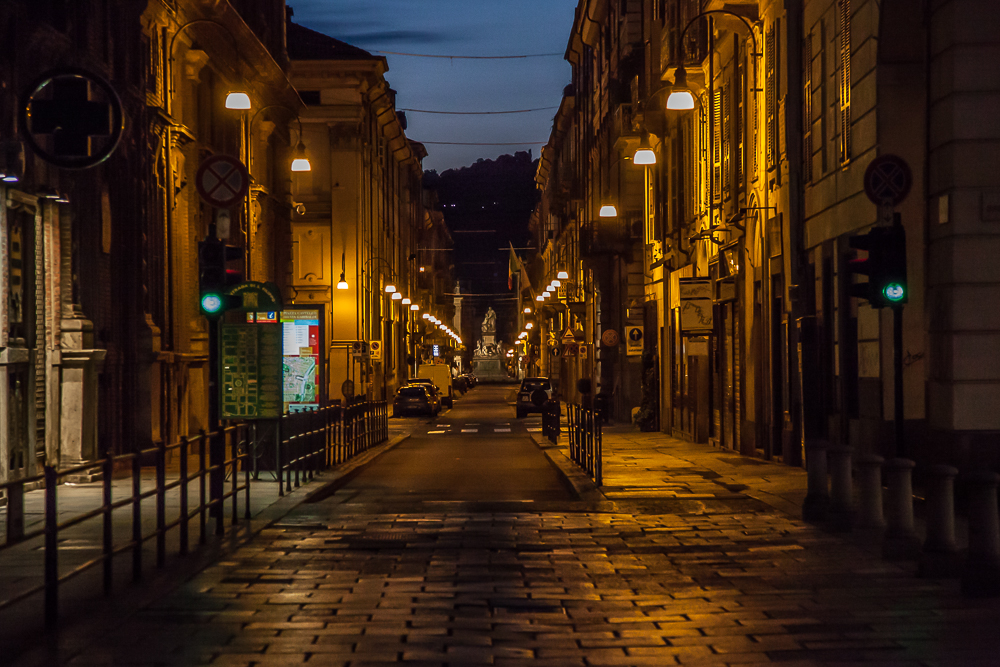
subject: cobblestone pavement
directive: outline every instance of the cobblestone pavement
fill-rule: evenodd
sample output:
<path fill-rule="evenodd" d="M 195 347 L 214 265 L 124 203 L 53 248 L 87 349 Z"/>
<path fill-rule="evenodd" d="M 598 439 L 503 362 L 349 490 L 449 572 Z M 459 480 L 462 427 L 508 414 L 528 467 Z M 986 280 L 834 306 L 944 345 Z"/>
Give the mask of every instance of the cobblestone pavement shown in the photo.
<path fill-rule="evenodd" d="M 744 665 L 751 664 L 996 665 L 1000 640 L 994 634 L 997 604 L 960 598 L 956 585 L 915 579 L 910 568 L 877 561 L 853 545 L 771 510 L 732 513 L 730 506 L 685 513 L 691 501 L 662 501 L 660 514 L 501 511 L 483 512 L 358 513 L 355 505 L 333 502 L 301 507 L 226 560 L 203 572 L 177 592 L 146 609 L 68 662 L 74 665 L 379 665 L 401 663 L 416 665 Z"/>

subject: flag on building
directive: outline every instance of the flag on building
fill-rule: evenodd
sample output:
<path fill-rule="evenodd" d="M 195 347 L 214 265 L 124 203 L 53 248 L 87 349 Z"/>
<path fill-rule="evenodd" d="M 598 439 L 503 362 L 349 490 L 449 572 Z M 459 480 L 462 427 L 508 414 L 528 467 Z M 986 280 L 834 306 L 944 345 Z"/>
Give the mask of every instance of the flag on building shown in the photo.
<path fill-rule="evenodd" d="M 513 289 L 513 279 L 515 275 L 519 275 L 520 270 L 520 263 L 514 251 L 512 244 L 510 244 L 510 251 L 508 271 L 508 290 Z"/>

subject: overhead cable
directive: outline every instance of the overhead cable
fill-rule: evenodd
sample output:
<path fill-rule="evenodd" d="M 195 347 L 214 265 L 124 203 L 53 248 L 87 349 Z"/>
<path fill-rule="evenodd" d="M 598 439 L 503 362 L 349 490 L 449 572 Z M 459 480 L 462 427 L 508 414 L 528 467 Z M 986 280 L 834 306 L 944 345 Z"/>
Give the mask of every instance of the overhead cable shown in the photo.
<path fill-rule="evenodd" d="M 462 115 L 484 115 L 507 114 L 511 114 L 533 112 L 537 111 L 557 109 L 558 106 L 545 107 L 528 109 L 499 111 L 453 111 L 429 110 L 406 108 L 397 109 L 400 111 L 420 113 L 435 114 Z"/>
<path fill-rule="evenodd" d="M 434 58 L 457 59 L 489 59 L 493 60 L 502 59 L 519 59 L 545 57 L 560 56 L 566 55 L 560 52 L 556 53 L 531 54 L 517 55 L 485 56 L 451 55 L 441 55 L 421 54 L 397 52 L 385 51 L 372 51 L 375 53 L 386 55 L 394 55 L 411 57 Z"/>
<path fill-rule="evenodd" d="M 509 146 L 532 145 L 544 145 L 548 141 L 520 142 L 494 143 L 460 142 L 421 141 L 421 140 L 412 139 L 410 140 L 421 144 L 444 145 L 456 145 L 479 146 Z"/>

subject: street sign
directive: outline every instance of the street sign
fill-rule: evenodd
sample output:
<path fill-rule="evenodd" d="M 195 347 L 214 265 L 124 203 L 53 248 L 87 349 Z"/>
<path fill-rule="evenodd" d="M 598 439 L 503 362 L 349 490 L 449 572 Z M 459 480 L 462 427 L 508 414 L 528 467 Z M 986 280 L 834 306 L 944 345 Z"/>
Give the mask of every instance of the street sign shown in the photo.
<path fill-rule="evenodd" d="M 572 328 L 567 327 L 560 340 L 564 343 L 571 343 L 576 341 L 575 337 L 571 329 Z"/>
<path fill-rule="evenodd" d="M 281 416 L 282 406 L 282 369 L 281 328 L 275 324 L 220 324 L 220 417 L 224 419 L 274 419 Z"/>
<path fill-rule="evenodd" d="M 370 358 L 373 360 L 382 360 L 382 346 L 380 340 L 374 340 L 369 342 Z"/>
<path fill-rule="evenodd" d="M 282 309 L 282 302 L 279 289 L 276 284 L 270 282 L 244 281 L 228 289 L 225 293 L 227 297 L 231 297 L 230 310 L 277 312 Z"/>
<path fill-rule="evenodd" d="M 619 335 L 615 329 L 607 329 L 602 333 L 601 342 L 608 347 L 614 347 L 618 345 L 620 341 Z"/>
<path fill-rule="evenodd" d="M 589 348 L 588 344 L 582 343 L 579 346 L 579 357 L 582 361 L 589 358 Z"/>
<path fill-rule="evenodd" d="M 575 343 L 566 343 L 564 349 L 564 353 L 565 357 L 569 358 L 571 357 L 575 358 L 578 354 L 579 344 Z"/>
<path fill-rule="evenodd" d="M 80 68 L 64 67 L 44 73 L 30 85 L 26 96 L 19 105 L 20 127 L 24 136 L 34 153 L 50 164 L 69 169 L 83 169 L 95 166 L 107 159 L 118 146 L 125 125 L 121 101 L 112 86 L 101 77 Z"/>
<path fill-rule="evenodd" d="M 560 357 L 562 353 L 562 349 L 558 346 L 550 347 L 550 355 L 554 360 Z"/>
<path fill-rule="evenodd" d="M 198 168 L 195 180 L 196 189 L 203 200 L 210 205 L 219 208 L 228 208 L 241 201 L 246 195 L 249 189 L 250 181 L 249 173 L 241 161 L 228 155 L 214 155 L 205 159 Z"/>
<path fill-rule="evenodd" d="M 871 161 L 866 170 L 864 177 L 864 186 L 866 195 L 875 205 L 893 207 L 902 202 L 908 194 L 912 184 L 912 173 L 906 162 L 900 157 L 890 154 L 886 154 L 877 157 Z"/>
<path fill-rule="evenodd" d="M 366 341 L 353 341 L 351 345 L 351 350 L 352 356 L 356 359 L 369 355 L 369 348 Z"/>
<path fill-rule="evenodd" d="M 634 325 L 629 327 L 626 333 L 626 356 L 632 356 L 640 355 L 643 350 L 643 326 Z"/>
<path fill-rule="evenodd" d="M 348 399 L 352 399 L 355 394 L 355 385 L 353 381 L 347 378 L 342 384 L 341 390 L 344 397 Z"/>

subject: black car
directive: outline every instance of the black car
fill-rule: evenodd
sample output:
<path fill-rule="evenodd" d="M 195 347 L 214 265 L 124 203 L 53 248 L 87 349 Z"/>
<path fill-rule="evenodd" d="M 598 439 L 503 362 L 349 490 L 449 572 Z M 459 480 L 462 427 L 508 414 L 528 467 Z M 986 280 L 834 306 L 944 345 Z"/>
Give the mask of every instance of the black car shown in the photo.
<path fill-rule="evenodd" d="M 440 411 L 439 403 L 433 399 L 430 388 L 422 385 L 407 385 L 399 388 L 393 403 L 393 414 L 398 417 L 408 414 L 415 414 L 433 416 Z"/>
<path fill-rule="evenodd" d="M 543 412 L 544 407 L 535 403 L 536 393 L 540 391 L 544 394 L 546 400 L 552 397 L 552 386 L 550 380 L 545 377 L 530 377 L 523 379 L 515 400 L 516 417 L 520 419 L 530 412 Z"/>

